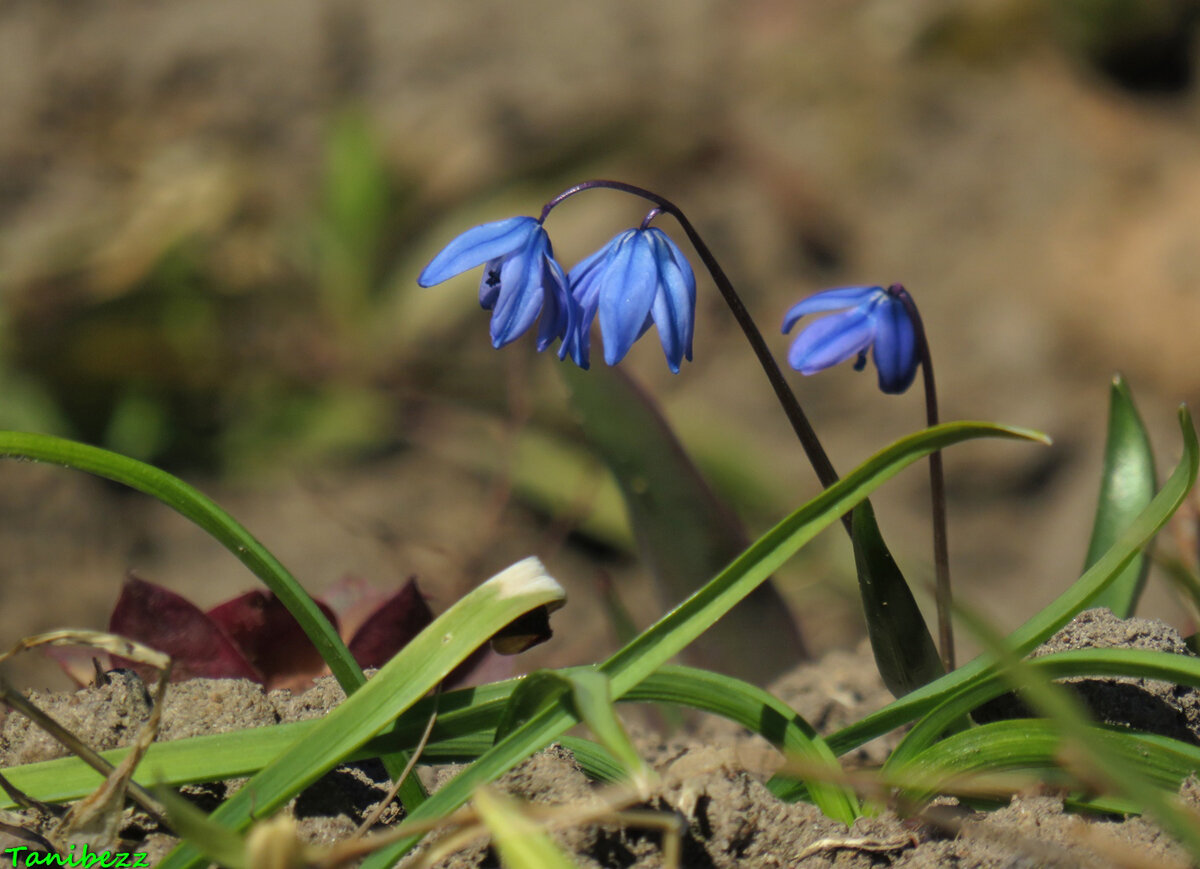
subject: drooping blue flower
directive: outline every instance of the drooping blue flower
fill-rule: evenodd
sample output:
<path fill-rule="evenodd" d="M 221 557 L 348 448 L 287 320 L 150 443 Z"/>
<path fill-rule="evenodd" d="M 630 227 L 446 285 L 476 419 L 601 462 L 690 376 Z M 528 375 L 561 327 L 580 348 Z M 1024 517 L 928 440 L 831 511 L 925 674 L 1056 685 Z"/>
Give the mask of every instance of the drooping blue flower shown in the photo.
<path fill-rule="evenodd" d="M 561 359 L 576 347 L 577 307 L 569 292 L 564 271 L 554 258 L 548 234 L 538 220 L 523 215 L 477 226 L 456 237 L 427 265 L 418 278 L 421 287 L 433 286 L 480 265 L 485 267 L 479 290 L 479 302 L 484 309 L 493 311 L 490 328 L 493 347 L 500 348 L 528 331 L 541 314 L 536 349 L 543 351 L 557 338 L 564 339 L 558 353 Z"/>
<path fill-rule="evenodd" d="M 583 368 L 588 366 L 591 323 L 598 313 L 604 344 L 604 357 L 607 364 L 614 365 L 621 361 L 635 342 L 652 324 L 656 326 L 669 367 L 673 373 L 678 373 L 682 359 L 692 360 L 696 286 L 694 273 L 679 247 L 657 227 L 628 229 L 571 269 L 568 276 L 571 293 L 581 309 L 576 360 Z"/>
<path fill-rule="evenodd" d="M 808 376 L 857 356 L 855 367 L 859 371 L 866 365 L 867 350 L 873 348 L 873 356 L 879 377 L 879 387 L 884 393 L 895 394 L 904 392 L 913 382 L 919 361 L 915 327 L 904 304 L 895 294 L 879 286 L 852 286 L 826 290 L 803 300 L 788 311 L 783 322 L 783 333 L 788 333 L 799 318 L 807 314 L 838 310 L 842 312 L 818 320 L 807 327 L 794 339 L 788 354 L 789 365 Z"/>

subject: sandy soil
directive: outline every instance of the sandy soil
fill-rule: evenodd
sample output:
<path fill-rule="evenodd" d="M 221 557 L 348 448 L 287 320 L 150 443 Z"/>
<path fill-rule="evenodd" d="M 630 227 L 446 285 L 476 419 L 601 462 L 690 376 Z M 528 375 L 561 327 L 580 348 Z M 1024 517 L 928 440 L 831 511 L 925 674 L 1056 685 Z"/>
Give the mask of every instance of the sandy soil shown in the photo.
<path fill-rule="evenodd" d="M 638 745 L 663 780 L 651 798 L 634 806 L 673 814 L 683 822 L 683 867 L 792 866 L 1003 867 L 1014 866 L 1185 866 L 1186 854 L 1150 822 L 1137 818 L 1087 818 L 1064 812 L 1061 798 L 1032 792 L 1015 795 L 1007 807 L 985 813 L 943 798 L 916 817 L 902 818 L 889 810 L 845 828 L 806 804 L 783 804 L 762 785 L 781 758 L 757 737 L 718 719 L 697 722 L 684 733 L 667 736 L 636 726 Z M 661 831 L 611 823 L 571 824 L 572 815 L 609 804 L 611 810 L 630 807 L 630 795 L 589 782 L 568 751 L 555 747 L 532 758 L 502 778 L 500 787 L 536 804 L 559 807 L 560 839 L 585 865 L 610 869 L 661 866 Z M 195 680 L 174 685 L 169 694 L 160 737 L 170 739 L 313 717 L 341 700 L 341 691 L 328 679 L 299 697 L 238 681 Z M 885 704 L 890 697 L 874 675 L 868 648 L 837 653 L 787 674 L 771 690 L 826 734 Z M 1080 692 L 1098 719 L 1200 742 L 1200 691 L 1129 680 L 1090 680 Z M 379 763 L 337 768 L 290 806 L 307 841 L 326 844 L 348 836 L 384 795 L 387 783 Z M 149 711 L 143 686 L 132 676 L 74 694 L 35 695 L 33 700 L 99 749 L 124 744 Z M 1108 611 L 1089 611 L 1059 633 L 1039 653 L 1079 647 L 1123 645 L 1188 654 L 1176 633 L 1158 621 L 1114 619 Z M 0 734 L 0 764 L 28 762 L 62 755 L 62 749 L 18 716 L 10 714 Z M 134 813 L 128 821 L 129 848 L 159 855 L 172 843 L 146 816 Z M 495 865 L 484 842 L 439 862 L 445 868 Z M 896 734 L 860 749 L 850 761 L 858 765 L 882 761 Z M 421 770 L 432 789 L 455 773 L 453 766 Z M 208 805 L 228 789 L 219 783 L 202 787 L 193 797 Z M 1184 787 L 1188 801 L 1200 795 L 1190 783 Z M 1006 713 L 993 702 L 992 718 Z"/>

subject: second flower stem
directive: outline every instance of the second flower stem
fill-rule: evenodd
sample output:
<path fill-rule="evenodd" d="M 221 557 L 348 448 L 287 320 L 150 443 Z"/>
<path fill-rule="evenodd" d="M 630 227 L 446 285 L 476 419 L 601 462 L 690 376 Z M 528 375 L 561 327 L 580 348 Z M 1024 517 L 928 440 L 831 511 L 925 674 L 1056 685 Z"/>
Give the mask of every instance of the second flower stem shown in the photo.
<path fill-rule="evenodd" d="M 945 488 L 941 451 L 933 451 L 928 458 L 929 463 L 935 573 L 935 598 L 938 622 L 938 645 L 943 665 L 948 673 L 955 669 L 955 654 L 951 613 L 952 596 L 949 566 Z M 901 284 L 893 284 L 888 291 L 903 303 L 913 325 L 922 370 L 926 409 L 927 425 L 933 427 L 939 423 L 939 411 L 931 355 L 919 311 L 906 289 Z"/>

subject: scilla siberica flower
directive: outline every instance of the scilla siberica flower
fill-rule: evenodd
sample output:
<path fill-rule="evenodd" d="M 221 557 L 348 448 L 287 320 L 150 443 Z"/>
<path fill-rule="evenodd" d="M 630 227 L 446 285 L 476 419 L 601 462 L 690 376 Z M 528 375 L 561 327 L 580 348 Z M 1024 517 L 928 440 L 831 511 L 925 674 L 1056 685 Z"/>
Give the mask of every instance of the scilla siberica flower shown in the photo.
<path fill-rule="evenodd" d="M 677 245 L 655 226 L 626 230 L 571 269 L 568 279 L 572 295 L 582 310 L 579 324 L 577 361 L 583 368 L 588 366 L 591 323 L 598 313 L 604 344 L 604 357 L 607 364 L 616 365 L 652 323 L 656 326 L 669 367 L 673 373 L 678 373 L 682 359 L 691 360 L 696 292 L 694 273 Z"/>
<path fill-rule="evenodd" d="M 867 350 L 873 347 L 873 358 L 878 371 L 880 388 L 884 393 L 895 394 L 904 392 L 913 382 L 919 361 L 914 325 L 904 304 L 897 294 L 878 286 L 852 286 L 826 290 L 804 300 L 788 310 L 783 322 L 783 333 L 789 332 L 798 319 L 807 314 L 845 309 L 841 312 L 818 320 L 807 327 L 794 339 L 788 354 L 789 365 L 808 376 L 856 356 L 855 370 L 862 370 L 866 363 Z"/>
<path fill-rule="evenodd" d="M 478 297 L 482 308 L 493 311 L 490 328 L 493 347 L 502 347 L 526 332 L 541 315 L 536 348 L 543 351 L 557 338 L 564 339 L 558 353 L 561 359 L 574 350 L 577 325 L 576 306 L 569 293 L 563 269 L 555 260 L 548 235 L 538 219 L 521 216 L 493 222 L 474 227 L 455 238 L 427 265 L 418 278 L 419 286 L 430 287 L 480 265 L 485 266 Z"/>

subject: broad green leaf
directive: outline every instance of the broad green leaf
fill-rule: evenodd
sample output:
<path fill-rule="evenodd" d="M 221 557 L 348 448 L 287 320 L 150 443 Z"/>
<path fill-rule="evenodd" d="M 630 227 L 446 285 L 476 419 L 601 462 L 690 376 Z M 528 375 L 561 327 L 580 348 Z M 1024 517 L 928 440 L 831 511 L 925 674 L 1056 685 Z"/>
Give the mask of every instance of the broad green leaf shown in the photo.
<path fill-rule="evenodd" d="M 1126 382 L 1118 375 L 1112 381 L 1107 439 L 1098 505 L 1085 563 L 1085 569 L 1095 563 L 1110 547 L 1124 529 L 1144 508 L 1154 496 L 1156 485 L 1154 462 L 1149 439 Z M 1108 588 L 1092 601 L 1091 606 L 1108 608 L 1121 619 L 1133 614 L 1149 568 L 1149 558 L 1143 553 L 1130 562 Z"/>
<path fill-rule="evenodd" d="M 266 817 L 370 739 L 431 690 L 483 642 L 519 616 L 538 607 L 560 605 L 565 597 L 562 588 L 546 574 L 537 558 L 521 561 L 480 585 L 430 624 L 362 686 L 213 812 L 211 819 L 234 829 L 243 829 L 253 816 Z M 201 858 L 191 845 L 178 848 L 161 864 L 165 867 L 193 865 Z"/>
<path fill-rule="evenodd" d="M 663 598 L 672 603 L 686 598 L 746 548 L 747 540 L 739 521 L 701 476 L 652 400 L 621 370 L 601 365 L 587 372 L 566 364 L 559 367 L 589 443 L 613 473 L 623 495 L 642 558 L 655 577 Z M 755 682 L 766 682 L 806 656 L 799 634 L 783 599 L 770 583 L 760 585 L 687 652 L 689 659 Z"/>
<path fill-rule="evenodd" d="M 481 819 L 491 833 L 502 863 L 508 869 L 577 869 L 577 864 L 566 856 L 551 840 L 544 827 L 528 816 L 515 801 L 485 786 L 477 790 L 473 798 L 473 803 Z"/>
<path fill-rule="evenodd" d="M 614 697 L 620 698 L 682 650 L 810 540 L 858 504 L 896 473 L 932 452 L 965 440 L 983 437 L 1001 437 L 1045 441 L 1043 434 L 987 423 L 957 422 L 931 428 L 897 441 L 780 522 L 702 588 L 598 668 L 609 676 Z M 548 744 L 579 720 L 569 705 L 560 702 L 534 716 L 443 787 L 412 813 L 411 818 L 436 818 L 465 803 L 475 788 L 497 777 L 528 756 Z M 391 865 L 420 841 L 416 835 L 374 854 L 363 863 L 364 869 L 380 869 Z"/>
<path fill-rule="evenodd" d="M 868 634 L 876 664 L 885 685 L 896 697 L 902 696 L 945 674 L 938 651 L 909 587 L 881 537 L 870 502 L 866 500 L 854 510 L 852 516 L 852 542 Z"/>

